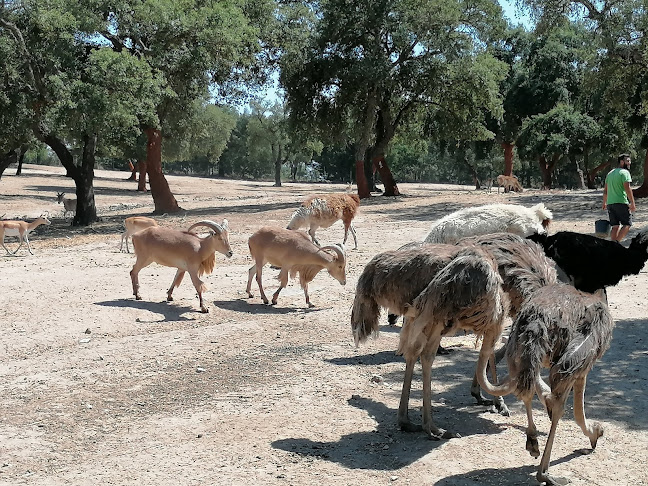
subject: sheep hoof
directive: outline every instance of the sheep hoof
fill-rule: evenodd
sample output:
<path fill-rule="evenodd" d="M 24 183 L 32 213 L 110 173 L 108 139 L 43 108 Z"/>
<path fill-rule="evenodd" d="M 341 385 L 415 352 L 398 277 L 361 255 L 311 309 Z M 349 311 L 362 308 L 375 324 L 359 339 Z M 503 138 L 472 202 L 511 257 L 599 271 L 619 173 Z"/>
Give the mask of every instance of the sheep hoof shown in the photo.
<path fill-rule="evenodd" d="M 173 297 L 172 296 L 168 296 L 167 298 L 167 302 L 171 302 L 173 301 Z"/>
<path fill-rule="evenodd" d="M 252 293 L 248 292 L 248 298 L 252 298 L 254 297 Z"/>
<path fill-rule="evenodd" d="M 269 302 L 267 299 L 262 299 L 264 304 L 266 305 L 270 303 Z"/>
<path fill-rule="evenodd" d="M 277 305 L 277 300 L 273 299 L 271 305 Z M 267 305 L 267 302 L 266 303 Z"/>
<path fill-rule="evenodd" d="M 137 295 L 135 296 L 136 300 L 142 300 L 141 296 L 139 295 Z"/>
<path fill-rule="evenodd" d="M 209 310 L 205 307 L 201 307 L 201 312 L 204 313 L 209 313 Z"/>

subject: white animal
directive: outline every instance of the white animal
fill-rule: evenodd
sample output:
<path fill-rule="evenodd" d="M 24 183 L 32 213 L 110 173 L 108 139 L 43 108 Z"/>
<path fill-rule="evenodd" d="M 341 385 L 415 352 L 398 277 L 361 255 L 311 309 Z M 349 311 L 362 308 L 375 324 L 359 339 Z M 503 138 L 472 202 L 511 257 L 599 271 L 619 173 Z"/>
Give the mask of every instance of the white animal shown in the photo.
<path fill-rule="evenodd" d="M 128 239 L 135 233 L 149 227 L 154 226 L 158 226 L 158 223 L 153 219 L 148 217 L 140 216 L 133 216 L 125 219 L 124 223 L 125 227 L 125 231 L 122 233 L 120 245 L 120 250 L 121 252 L 125 240 L 126 244 L 126 251 L 130 253 L 128 245 Z"/>
<path fill-rule="evenodd" d="M 546 208 L 542 202 L 529 208 L 521 205 L 509 204 L 494 204 L 465 208 L 449 214 L 433 223 L 430 231 L 423 241 L 430 243 L 439 243 L 454 244 L 461 238 L 501 232 L 517 234 L 523 237 L 536 233 L 545 233 L 550 222 L 553 217 L 551 211 Z"/>
<path fill-rule="evenodd" d="M 262 268 L 267 263 L 282 267 L 279 276 L 280 286 L 272 297 L 272 305 L 276 304 L 279 293 L 287 284 L 288 276 L 294 277 L 298 272 L 308 307 L 313 307 L 309 299 L 308 290 L 308 284 L 322 269 L 326 269 L 332 277 L 339 281 L 342 285 L 346 284 L 346 257 L 343 245 L 319 247 L 315 245 L 305 233 L 281 228 L 263 227 L 253 234 L 248 240 L 251 255 L 255 263 L 249 270 L 249 276 L 246 291 L 249 297 L 253 297 L 251 290 L 251 283 L 255 275 L 263 302 L 268 305 L 268 300 L 264 292 L 262 282 Z"/>
<path fill-rule="evenodd" d="M 133 246 L 137 259 L 130 273 L 132 282 L 133 290 L 136 300 L 140 300 L 138 274 L 141 269 L 154 262 L 165 266 L 177 268 L 176 275 L 171 286 L 167 292 L 167 301 L 173 301 L 172 294 L 175 287 L 179 286 L 186 271 L 190 276 L 198 294 L 201 312 L 207 313 L 208 309 L 204 306 L 202 296 L 205 286 L 199 277 L 212 272 L 215 264 L 215 252 L 217 251 L 229 258 L 233 255 L 228 238 L 228 223 L 226 219 L 220 224 L 207 220 L 203 220 L 194 224 L 186 231 L 156 226 L 149 227 L 132 235 Z M 201 237 L 190 230 L 200 226 L 204 226 L 211 230 L 209 236 Z"/>
<path fill-rule="evenodd" d="M 30 254 L 33 254 L 29 243 L 28 234 L 40 225 L 50 225 L 51 223 L 46 217 L 42 216 L 30 223 L 23 221 L 18 221 L 10 220 L 0 221 L 0 236 L 2 243 L 2 245 L 8 254 L 13 254 L 15 255 L 25 241 L 26 243 Z M 13 253 L 6 247 L 4 242 L 5 236 L 15 236 L 19 238 L 20 243 L 17 249 Z"/>
<path fill-rule="evenodd" d="M 328 194 L 311 196 L 304 201 L 301 206 L 293 214 L 291 220 L 286 229 L 295 230 L 304 227 L 308 227 L 312 239 L 315 244 L 320 246 L 315 236 L 315 232 L 317 228 L 321 227 L 325 228 L 329 227 L 337 221 L 342 220 L 345 230 L 343 244 L 346 244 L 349 229 L 353 237 L 355 246 L 354 249 L 358 249 L 356 233 L 352 221 L 358 211 L 360 203 L 359 196 L 354 194 L 340 193 L 332 193 Z"/>
<path fill-rule="evenodd" d="M 76 211 L 77 205 L 77 201 L 75 197 L 65 197 L 65 192 L 60 192 L 62 193 L 57 193 L 57 203 L 62 203 L 64 207 L 64 213 L 63 215 L 65 220 L 68 212 L 72 212 L 74 217 Z"/>

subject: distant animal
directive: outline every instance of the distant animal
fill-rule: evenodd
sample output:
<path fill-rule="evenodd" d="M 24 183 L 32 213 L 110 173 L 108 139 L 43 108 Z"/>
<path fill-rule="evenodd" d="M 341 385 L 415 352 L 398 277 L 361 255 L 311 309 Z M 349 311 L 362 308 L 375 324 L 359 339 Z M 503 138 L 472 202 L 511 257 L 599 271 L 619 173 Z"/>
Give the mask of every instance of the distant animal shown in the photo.
<path fill-rule="evenodd" d="M 57 203 L 61 204 L 62 202 L 64 209 L 63 215 L 65 220 L 68 212 L 72 212 L 74 217 L 77 207 L 77 199 L 74 197 L 65 197 L 65 192 L 60 192 L 62 193 L 57 193 Z"/>
<path fill-rule="evenodd" d="M 430 231 L 423 241 L 430 243 L 440 243 L 455 244 L 460 238 L 501 232 L 517 234 L 524 237 L 536 233 L 545 233 L 553 217 L 551 211 L 546 208 L 542 202 L 529 208 L 521 205 L 511 204 L 494 204 L 465 208 L 449 214 L 433 223 Z"/>
<path fill-rule="evenodd" d="M 158 226 L 157 221 L 151 218 L 142 216 L 133 216 L 125 219 L 124 223 L 125 227 L 125 231 L 122 233 L 120 245 L 120 250 L 121 252 L 125 240 L 127 252 L 130 252 L 128 246 L 128 239 L 135 233 L 149 227 L 154 226 Z"/>
<path fill-rule="evenodd" d="M 498 186 L 498 194 L 500 191 L 500 187 L 503 188 L 505 193 L 510 191 L 519 192 L 523 192 L 523 188 L 516 176 L 497 175 L 496 181 Z"/>
<path fill-rule="evenodd" d="M 281 228 L 267 227 L 262 227 L 251 236 L 248 241 L 251 256 L 255 263 L 250 267 L 246 291 L 249 297 L 253 297 L 251 290 L 252 280 L 255 276 L 263 302 L 268 305 L 268 300 L 265 294 L 262 283 L 262 270 L 265 264 L 269 263 L 281 268 L 278 278 L 280 282 L 280 286 L 273 295 L 271 304 L 276 305 L 280 291 L 286 287 L 289 275 L 293 277 L 298 274 L 308 307 L 313 307 L 308 294 L 308 285 L 321 270 L 326 269 L 330 275 L 344 285 L 346 284 L 346 254 L 343 245 L 336 245 L 321 247 L 316 246 L 305 233 Z"/>
<path fill-rule="evenodd" d="M 212 272 L 215 265 L 215 252 L 220 252 L 230 259 L 232 252 L 228 237 L 228 223 L 226 219 L 220 225 L 210 220 L 202 220 L 190 226 L 187 231 L 183 231 L 159 226 L 152 226 L 132 234 L 132 240 L 136 261 L 130 273 L 133 287 L 133 293 L 137 300 L 141 300 L 138 276 L 140 270 L 154 262 L 165 266 L 177 268 L 176 274 L 171 286 L 167 292 L 167 301 L 173 301 L 172 293 L 175 287 L 179 286 L 187 271 L 190 276 L 198 295 L 201 312 L 207 313 L 208 309 L 204 305 L 202 295 L 206 287 L 199 277 Z M 210 231 L 208 236 L 202 237 L 191 231 L 199 227 L 206 227 Z"/>
<path fill-rule="evenodd" d="M 460 328 L 471 328 L 472 324 L 486 315 L 481 313 L 482 296 L 489 292 L 495 309 L 490 308 L 489 312 L 497 314 L 496 322 L 505 317 L 498 314 L 506 312 L 507 300 L 501 296 L 502 282 L 492 258 L 480 248 L 438 244 L 418 244 L 406 249 L 386 252 L 376 255 L 366 266 L 358 280 L 351 316 L 351 329 L 357 347 L 369 337 L 378 333 L 380 309 L 385 308 L 394 314 L 406 316 L 401 333 L 401 349 L 407 360 L 406 374 L 398 417 L 402 430 L 422 430 L 411 425 L 407 413 L 407 404 L 411 379 L 411 369 L 421 353 L 403 342 L 403 334 L 410 336 L 422 331 L 418 327 L 428 322 L 434 322 L 432 333 L 440 340 L 442 335 L 451 335 L 457 318 L 462 323 Z M 438 302 L 427 311 L 426 317 L 416 321 L 416 333 L 410 327 L 408 313 L 413 314 L 412 307 L 425 296 L 425 300 Z M 429 368 L 438 346 L 438 341 L 432 346 L 425 345 L 425 354 L 421 355 L 424 377 L 424 388 L 429 381 Z M 424 399 L 424 430 L 435 438 L 445 437 L 444 433 L 432 426 L 428 414 L 430 410 L 425 401 L 429 399 L 429 394 Z M 500 410 L 504 410 L 503 400 L 499 397 L 496 404 Z M 452 300 L 451 295 L 458 291 L 454 303 L 442 299 Z M 475 321 L 466 318 L 472 311 Z M 435 327 L 444 320 L 442 328 Z M 475 297 L 471 302 L 469 296 Z"/>
<path fill-rule="evenodd" d="M 566 231 L 559 232 L 553 235 L 532 235 L 528 238 L 542 246 L 547 256 L 555 261 L 558 266 L 566 273 L 575 287 L 580 290 L 591 293 L 609 286 L 613 286 L 619 283 L 623 277 L 638 274 L 642 269 L 648 259 L 648 229 L 645 229 L 633 237 L 628 248 L 615 241 L 607 240 L 590 235 Z"/>
<path fill-rule="evenodd" d="M 360 200 L 358 195 L 343 193 L 332 193 L 328 194 L 309 196 L 293 214 L 291 220 L 286 229 L 295 230 L 304 227 L 309 227 L 308 232 L 316 245 L 320 246 L 315 236 L 315 231 L 320 227 L 325 228 L 329 227 L 337 221 L 342 220 L 344 227 L 344 235 L 343 244 L 346 244 L 348 233 L 350 231 L 353 237 L 355 246 L 354 249 L 358 248 L 356 232 L 352 222 L 359 210 Z"/>
<path fill-rule="evenodd" d="M 0 221 L 0 238 L 3 246 L 7 253 L 15 255 L 21 247 L 24 241 L 26 243 L 29 253 L 33 254 L 28 237 L 29 233 L 39 226 L 42 225 L 50 225 L 51 223 L 46 217 L 42 216 L 29 223 L 24 221 L 8 220 L 4 220 Z M 5 245 L 5 236 L 14 236 L 18 237 L 20 243 L 17 249 L 12 253 Z"/>
<path fill-rule="evenodd" d="M 480 354 L 478 366 L 478 378 L 482 387 L 490 394 L 501 395 L 513 392 L 525 404 L 528 420 L 526 448 L 533 457 L 539 457 L 538 432 L 533 420 L 532 399 L 537 393 L 545 407 L 552 424 L 537 474 L 538 481 L 550 485 L 565 485 L 568 480 L 551 476 L 548 472 L 551 452 L 558 424 L 564 413 L 566 399 L 574 389 L 573 409 L 574 419 L 588 439 L 593 450 L 596 446 L 598 438 L 603 435 L 603 427 L 598 422 L 590 422 L 586 419 L 584 409 L 584 396 L 587 375 L 597 360 L 601 358 L 610 345 L 614 323 L 610 315 L 603 290 L 593 294 L 582 292 L 567 284 L 557 283 L 536 290 L 521 308 L 513 324 L 506 351 L 509 373 L 500 385 L 492 385 L 484 370 L 485 358 Z M 549 367 L 549 385 L 545 383 L 540 373 L 542 367 Z"/>

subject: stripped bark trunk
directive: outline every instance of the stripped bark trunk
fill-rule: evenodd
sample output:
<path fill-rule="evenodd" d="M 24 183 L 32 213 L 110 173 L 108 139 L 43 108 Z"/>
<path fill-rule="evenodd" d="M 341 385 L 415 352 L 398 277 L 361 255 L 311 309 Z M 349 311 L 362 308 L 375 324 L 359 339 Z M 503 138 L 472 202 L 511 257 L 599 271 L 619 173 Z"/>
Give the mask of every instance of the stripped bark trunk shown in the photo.
<path fill-rule="evenodd" d="M 137 163 L 137 170 L 139 174 L 138 183 L 138 187 L 137 192 L 147 192 L 146 181 L 147 183 L 147 165 L 146 160 L 139 160 Z"/>
<path fill-rule="evenodd" d="M 155 207 L 154 214 L 175 213 L 182 210 L 179 206 L 174 196 L 171 192 L 167 181 L 162 172 L 161 159 L 161 133 L 159 129 L 153 128 L 147 128 L 145 131 L 147 135 L 147 170 L 149 178 L 149 183 Z"/>

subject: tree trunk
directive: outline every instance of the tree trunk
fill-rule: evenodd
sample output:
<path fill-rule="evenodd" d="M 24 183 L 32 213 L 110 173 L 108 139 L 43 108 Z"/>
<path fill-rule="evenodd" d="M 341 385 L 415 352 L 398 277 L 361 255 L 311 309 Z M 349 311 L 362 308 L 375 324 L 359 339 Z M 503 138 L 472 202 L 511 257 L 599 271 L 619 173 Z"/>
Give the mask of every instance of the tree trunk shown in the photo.
<path fill-rule="evenodd" d="M 587 187 L 590 189 L 596 189 L 595 178 L 597 174 L 605 169 L 610 167 L 611 162 L 609 160 L 602 163 L 590 171 L 587 176 Z"/>
<path fill-rule="evenodd" d="M 75 226 L 85 226 L 97 221 L 96 206 L 95 207 L 93 185 L 95 159 L 96 135 L 84 135 L 83 140 L 84 144 L 82 156 L 82 160 L 80 166 L 75 165 L 73 156 L 62 140 L 51 134 L 44 135 L 40 132 L 35 132 L 38 138 L 47 145 L 55 152 L 61 163 L 66 169 L 66 176 L 70 177 L 75 181 L 77 200 L 77 206 L 75 216 L 72 223 Z"/>
<path fill-rule="evenodd" d="M 538 160 L 540 169 L 542 176 L 544 189 L 551 189 L 553 180 L 553 172 L 555 168 L 558 161 L 560 160 L 561 154 L 556 154 L 552 157 L 551 162 L 547 162 L 546 156 L 539 156 Z"/>
<path fill-rule="evenodd" d="M 386 196 L 396 196 L 401 195 L 387 163 L 385 160 L 384 155 L 381 155 L 373 158 L 373 164 L 376 166 L 379 173 L 385 189 L 383 194 Z"/>
<path fill-rule="evenodd" d="M 647 149 L 644 161 L 644 165 L 643 167 L 644 173 L 644 177 L 643 182 L 641 186 L 633 190 L 633 196 L 636 198 L 643 198 L 648 197 L 648 149 Z"/>
<path fill-rule="evenodd" d="M 182 210 L 179 206 L 174 196 L 171 192 L 167 181 L 162 172 L 161 159 L 161 133 L 159 129 L 151 128 L 147 128 L 145 131 L 147 135 L 147 158 L 146 162 L 149 179 L 149 183 L 155 207 L 154 214 L 175 213 Z"/>
<path fill-rule="evenodd" d="M 361 199 L 365 199 L 371 197 L 371 196 L 367 179 L 365 175 L 364 166 L 364 159 L 356 159 L 356 182 L 358 190 L 358 194 Z"/>
<path fill-rule="evenodd" d="M 508 176 L 513 176 L 513 164 L 514 152 L 513 154 L 514 146 L 511 142 L 503 142 L 501 145 L 504 150 L 505 164 L 503 175 Z"/>
<path fill-rule="evenodd" d="M 130 177 L 126 180 L 131 181 L 137 181 L 137 168 L 130 159 L 128 162 L 129 169 L 131 172 Z"/>
<path fill-rule="evenodd" d="M 137 192 L 147 192 L 146 181 L 147 183 L 147 164 L 146 160 L 138 160 L 136 169 L 139 174 Z"/>
<path fill-rule="evenodd" d="M 20 148 L 20 155 L 18 161 L 18 166 L 16 172 L 16 176 L 20 176 L 22 173 L 22 169 L 25 157 L 27 150 L 27 148 L 28 147 L 24 146 Z"/>
<path fill-rule="evenodd" d="M 550 189 L 552 184 L 552 173 L 546 160 L 546 156 L 539 156 L 538 162 L 543 182 L 543 189 Z"/>
<path fill-rule="evenodd" d="M 581 189 L 585 189 L 585 185 L 584 174 L 583 170 L 581 169 L 577 158 L 575 154 L 570 154 L 569 157 L 575 167 L 578 183 L 578 188 Z"/>
<path fill-rule="evenodd" d="M 282 156 L 282 148 L 280 144 L 276 149 L 273 145 L 272 149 L 273 155 L 275 155 L 274 167 L 275 171 L 275 182 L 274 187 L 281 187 L 282 183 L 281 182 L 281 178 Z"/>
<path fill-rule="evenodd" d="M 18 158 L 17 149 L 13 149 L 15 150 L 10 151 L 6 154 L 0 155 L 0 180 L 5 170 L 13 163 L 16 162 Z"/>
<path fill-rule="evenodd" d="M 83 148 L 81 166 L 77 167 L 73 174 L 73 178 L 75 182 L 76 189 L 77 205 L 75 215 L 72 224 L 74 226 L 86 226 L 99 220 L 97 216 L 94 195 L 93 183 L 94 177 L 95 156 L 96 144 L 96 135 L 84 135 L 83 140 L 84 145 Z"/>

